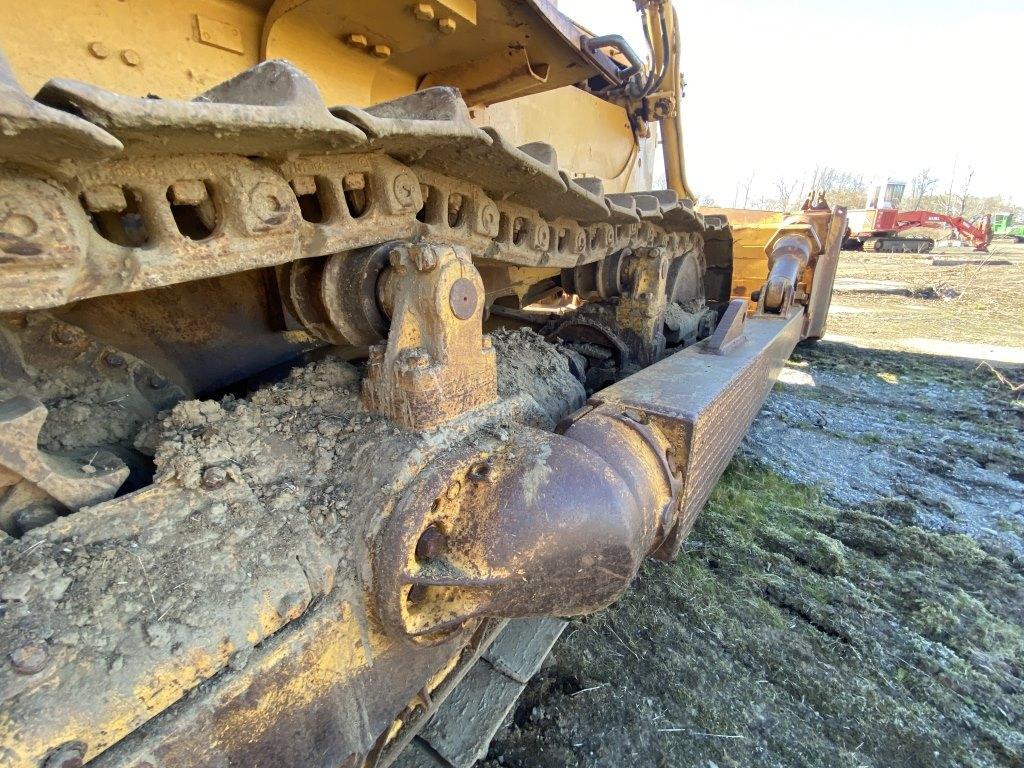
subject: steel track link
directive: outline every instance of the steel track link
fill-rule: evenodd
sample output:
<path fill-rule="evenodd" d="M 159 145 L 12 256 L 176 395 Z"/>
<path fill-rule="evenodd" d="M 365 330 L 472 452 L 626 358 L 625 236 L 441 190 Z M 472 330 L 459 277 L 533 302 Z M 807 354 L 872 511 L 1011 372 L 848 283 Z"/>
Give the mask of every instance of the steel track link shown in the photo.
<path fill-rule="evenodd" d="M 702 249 L 703 231 L 722 227 L 720 220 L 706 220 L 672 191 L 605 195 L 600 179 L 574 178 L 558 167 L 553 148 L 540 143 L 514 148 L 492 129 L 477 129 L 456 89 L 434 88 L 366 109 L 324 106 L 311 80 L 286 62 L 265 62 L 189 102 L 127 98 L 76 81 L 51 80 L 33 100 L 15 88 L 10 72 L 0 65 L 0 112 L 14 139 L 30 135 L 36 142 L 0 141 L 0 197 L 6 210 L 1 271 L 9 288 L 0 297 L 0 312 L 55 307 L 87 297 L 151 288 L 353 250 L 393 239 L 433 239 L 466 247 L 475 258 L 523 266 L 573 268 L 628 249 L 660 245 L 674 258 Z M 83 146 L 68 150 L 67 131 L 80 133 Z"/>

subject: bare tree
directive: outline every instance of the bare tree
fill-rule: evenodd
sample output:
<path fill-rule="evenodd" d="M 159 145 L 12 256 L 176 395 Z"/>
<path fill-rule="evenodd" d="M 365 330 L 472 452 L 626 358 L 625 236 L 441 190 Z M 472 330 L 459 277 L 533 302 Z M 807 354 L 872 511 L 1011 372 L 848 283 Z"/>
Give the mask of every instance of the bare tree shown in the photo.
<path fill-rule="evenodd" d="M 964 216 L 970 201 L 969 190 L 975 171 L 971 166 L 965 176 L 961 194 L 956 196 L 956 201 L 958 208 L 958 216 Z"/>
<path fill-rule="evenodd" d="M 860 207 L 866 205 L 866 191 L 863 176 L 828 166 L 816 168 L 812 178 L 810 189 L 815 189 L 823 192 L 830 203 L 847 207 Z"/>
<path fill-rule="evenodd" d="M 925 197 L 930 194 L 932 190 L 938 181 L 938 178 L 931 176 L 930 169 L 923 169 L 916 174 L 910 181 L 910 191 L 909 210 L 920 210 Z"/>
<path fill-rule="evenodd" d="M 790 179 L 780 176 L 775 180 L 773 192 L 754 199 L 752 207 L 756 209 L 784 212 L 789 212 L 793 206 L 793 198 L 797 191 L 801 182 L 799 178 Z"/>
<path fill-rule="evenodd" d="M 952 172 L 950 178 L 950 183 L 945 206 L 945 212 L 948 216 L 953 214 L 953 193 L 956 175 L 958 160 L 958 156 L 955 155 L 954 158 Z"/>
<path fill-rule="evenodd" d="M 800 183 L 799 179 L 788 180 L 784 177 L 779 176 L 775 183 L 775 204 L 772 210 L 789 211 L 793 204 L 792 199 Z"/>
<path fill-rule="evenodd" d="M 752 171 L 749 177 L 745 180 L 737 184 L 733 204 L 734 207 L 747 208 L 750 197 L 750 193 L 756 174 Z M 740 192 L 742 189 L 742 202 L 740 202 Z"/>

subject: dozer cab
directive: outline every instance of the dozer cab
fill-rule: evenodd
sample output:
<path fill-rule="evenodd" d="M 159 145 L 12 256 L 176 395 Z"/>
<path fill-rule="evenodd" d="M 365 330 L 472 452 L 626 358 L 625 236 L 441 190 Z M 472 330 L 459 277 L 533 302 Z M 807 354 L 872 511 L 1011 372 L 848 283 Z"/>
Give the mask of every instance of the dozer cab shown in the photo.
<path fill-rule="evenodd" d="M 594 36 L 543 0 L 112 0 L 5 3 L 0 62 L 0 765 L 4 768 L 299 768 L 472 764 L 557 636 L 564 617 L 596 611 L 621 596 L 645 557 L 673 558 L 796 342 L 822 335 L 846 216 L 814 195 L 797 214 L 737 227 L 696 209 L 684 170 L 679 45 L 682 24 L 668 0 L 638 1 L 650 48 L 641 55 L 619 36 Z M 650 190 L 659 135 L 668 189 Z"/>

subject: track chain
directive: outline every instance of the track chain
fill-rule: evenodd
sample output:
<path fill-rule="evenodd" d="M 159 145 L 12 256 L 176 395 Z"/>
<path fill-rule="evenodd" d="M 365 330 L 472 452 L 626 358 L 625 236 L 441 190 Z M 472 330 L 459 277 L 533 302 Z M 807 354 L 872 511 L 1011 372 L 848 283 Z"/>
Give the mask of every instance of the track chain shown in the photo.
<path fill-rule="evenodd" d="M 264 62 L 189 102 L 129 98 L 72 80 L 51 80 L 33 100 L 19 90 L 0 60 L 0 118 L 7 127 L 0 141 L 0 200 L 5 210 L 1 270 L 8 288 L 0 299 L 0 311 L 21 311 L 56 306 L 87 297 L 144 289 L 353 250 L 394 239 L 432 238 L 466 247 L 475 258 L 522 266 L 574 268 L 625 250 L 660 245 L 673 257 L 702 252 L 703 232 L 724 227 L 722 219 L 702 216 L 672 191 L 605 195 L 600 179 L 576 178 L 558 167 L 554 149 L 544 143 L 513 147 L 495 129 L 475 127 L 457 90 L 439 86 L 366 109 L 325 106 L 310 79 L 285 61 Z"/>

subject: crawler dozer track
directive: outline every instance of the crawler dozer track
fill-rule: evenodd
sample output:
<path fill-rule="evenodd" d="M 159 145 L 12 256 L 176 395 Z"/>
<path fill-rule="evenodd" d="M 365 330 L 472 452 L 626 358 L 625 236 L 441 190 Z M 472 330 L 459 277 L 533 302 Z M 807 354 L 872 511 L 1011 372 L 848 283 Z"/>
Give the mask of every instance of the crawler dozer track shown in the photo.
<path fill-rule="evenodd" d="M 21 768 L 204 766 L 386 766 L 399 759 L 463 767 L 479 757 L 500 719 L 466 714 L 478 695 L 503 716 L 560 631 L 559 617 L 596 611 L 619 597 L 646 556 L 673 557 L 797 340 L 820 335 L 841 239 L 843 214 L 817 205 L 763 233 L 764 281 L 756 296 L 729 296 L 732 230 L 671 191 L 605 194 L 601 182 L 560 169 L 554 148 L 540 142 L 514 147 L 497 129 L 477 127 L 456 89 L 435 86 L 368 108 L 325 106 L 313 81 L 285 61 L 265 61 L 190 101 L 131 98 L 69 79 L 52 79 L 31 99 L 0 60 L 0 656 L 0 767 Z"/>

